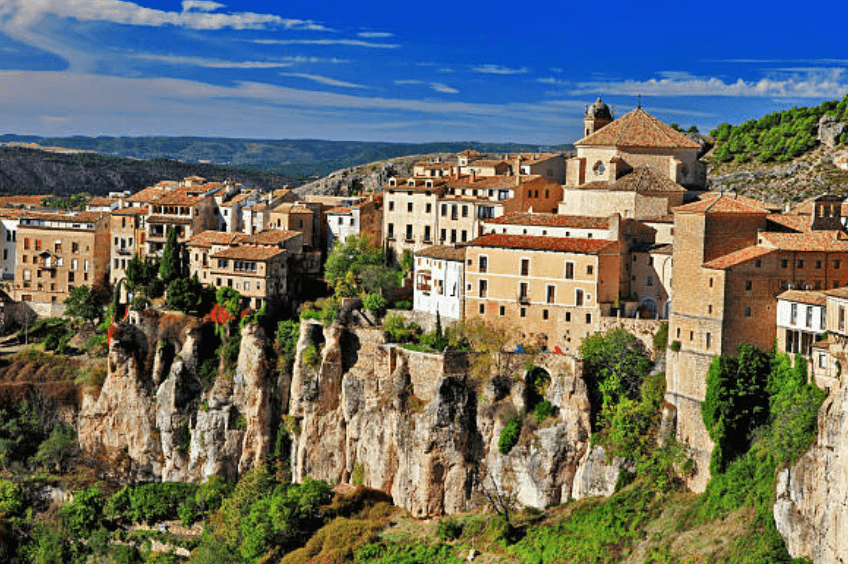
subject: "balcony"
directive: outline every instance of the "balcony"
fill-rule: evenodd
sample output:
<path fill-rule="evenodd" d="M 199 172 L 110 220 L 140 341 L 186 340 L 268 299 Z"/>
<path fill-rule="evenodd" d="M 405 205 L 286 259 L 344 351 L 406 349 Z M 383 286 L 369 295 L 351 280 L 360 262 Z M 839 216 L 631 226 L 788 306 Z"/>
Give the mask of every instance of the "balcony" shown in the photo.
<path fill-rule="evenodd" d="M 529 294 L 519 294 L 517 298 L 518 303 L 523 304 L 530 304 L 530 298 Z"/>

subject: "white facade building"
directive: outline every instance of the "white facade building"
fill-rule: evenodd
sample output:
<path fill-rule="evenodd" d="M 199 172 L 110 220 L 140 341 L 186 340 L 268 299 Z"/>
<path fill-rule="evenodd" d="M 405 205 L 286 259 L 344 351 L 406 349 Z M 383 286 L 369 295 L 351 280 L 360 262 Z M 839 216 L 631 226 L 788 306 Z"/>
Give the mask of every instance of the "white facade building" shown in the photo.
<path fill-rule="evenodd" d="M 414 253 L 414 310 L 428 313 L 434 316 L 438 313 L 442 319 L 459 320 L 464 310 L 463 295 L 465 252 L 465 247 L 458 248 L 443 246 L 431 246 Z"/>
<path fill-rule="evenodd" d="M 2 244 L 2 250 L 0 250 L 0 277 L 5 280 L 10 280 L 14 278 L 16 262 L 16 253 L 17 231 L 19 223 L 20 210 L 3 210 L 3 213 L 0 217 L 0 244 Z"/>
<path fill-rule="evenodd" d="M 799 353 L 807 357 L 811 355 L 812 344 L 827 330 L 826 321 L 826 297 L 822 292 L 812 291 L 787 290 L 777 296 L 778 300 L 776 310 L 777 346 L 780 351 L 792 354 Z"/>

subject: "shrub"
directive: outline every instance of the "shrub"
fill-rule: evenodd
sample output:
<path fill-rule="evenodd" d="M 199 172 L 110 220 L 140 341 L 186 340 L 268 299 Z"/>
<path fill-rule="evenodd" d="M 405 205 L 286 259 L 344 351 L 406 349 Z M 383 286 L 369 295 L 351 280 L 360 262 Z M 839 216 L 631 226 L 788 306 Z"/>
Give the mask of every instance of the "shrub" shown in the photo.
<path fill-rule="evenodd" d="M 401 300 L 403 301 L 399 301 L 395 302 L 394 307 L 395 309 L 404 310 L 411 310 L 412 308 L 412 302 L 411 302 L 407 300 Z"/>
<path fill-rule="evenodd" d="M 366 295 L 363 299 L 363 305 L 372 315 L 379 316 L 383 314 L 386 308 L 387 302 L 383 296 L 377 293 L 373 293 Z"/>
<path fill-rule="evenodd" d="M 654 336 L 653 341 L 653 347 L 654 351 L 658 353 L 663 351 L 667 348 L 668 344 L 668 323 L 666 322 L 661 325 L 657 332 Z"/>
<path fill-rule="evenodd" d="M 463 530 L 463 524 L 458 520 L 451 518 L 445 518 L 440 521 L 438 525 L 436 535 L 441 539 L 446 541 L 458 539 L 461 535 Z"/>
<path fill-rule="evenodd" d="M 520 437 L 523 421 L 521 417 L 517 415 L 511 417 L 501 432 L 498 445 L 499 451 L 502 455 L 508 454 L 517 443 Z"/>
<path fill-rule="evenodd" d="M 674 340 L 669 344 L 669 349 L 675 352 L 677 352 L 681 350 L 681 342 L 678 340 Z"/>
<path fill-rule="evenodd" d="M 320 362 L 321 356 L 315 344 L 311 344 L 305 348 L 302 353 L 302 361 L 304 365 L 310 368 L 316 368 Z"/>
<path fill-rule="evenodd" d="M 534 417 L 538 423 L 540 423 L 549 417 L 553 416 L 555 412 L 555 408 L 554 407 L 549 400 L 544 400 L 537 404 L 534 410 Z"/>

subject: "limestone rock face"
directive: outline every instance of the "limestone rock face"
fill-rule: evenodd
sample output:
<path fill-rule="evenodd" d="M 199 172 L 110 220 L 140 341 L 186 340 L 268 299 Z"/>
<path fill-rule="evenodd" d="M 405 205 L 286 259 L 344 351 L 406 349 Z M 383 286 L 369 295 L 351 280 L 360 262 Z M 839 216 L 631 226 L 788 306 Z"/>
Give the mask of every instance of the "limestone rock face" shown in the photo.
<path fill-rule="evenodd" d="M 777 481 L 777 497 L 774 509 L 774 516 L 777 529 L 785 539 L 789 553 L 794 557 L 804 557 L 812 560 L 817 564 L 843 564 L 848 561 L 846 542 L 848 538 L 848 386 L 843 378 L 839 387 L 832 391 L 821 407 L 818 416 L 818 436 L 813 446 L 791 467 L 780 472 Z"/>
<path fill-rule="evenodd" d="M 278 375 L 270 359 L 267 339 L 260 327 L 250 324 L 244 326 L 237 366 L 233 377 L 219 376 L 212 387 L 206 391 L 198 374 L 202 348 L 207 345 L 197 321 L 180 316 L 148 312 L 137 325 L 120 325 L 114 334 L 109 351 L 109 373 L 98 397 L 84 399 L 78 423 L 80 445 L 84 452 L 113 461 L 115 474 L 140 480 L 199 481 L 213 475 L 234 479 L 266 458 L 271 450 L 279 426 L 281 407 L 288 398 L 289 378 Z"/>
<path fill-rule="evenodd" d="M 831 148 L 836 146 L 842 133 L 848 128 L 848 124 L 840 122 L 833 116 L 829 115 L 823 115 L 818 122 L 818 139 L 824 144 Z"/>
<path fill-rule="evenodd" d="M 542 507 L 568 500 L 571 495 L 574 478 L 589 443 L 589 402 L 585 383 L 566 367 L 563 355 L 551 355 L 546 367 L 552 378 L 544 396 L 557 408 L 557 415 L 535 428 L 524 428 L 522 439 L 507 456 L 498 451 L 499 435 L 510 415 L 525 406 L 523 382 L 506 382 L 480 390 L 458 358 L 411 351 L 386 343 L 382 329 L 332 327 L 324 329 L 304 321 L 293 374 L 290 413 L 299 423 L 293 439 L 292 474 L 297 482 L 308 476 L 335 484 L 348 482 L 381 489 L 392 495 L 394 502 L 419 518 L 467 510 L 480 503 L 479 486 L 513 497 L 521 504 Z M 323 346 L 321 366 L 304 366 L 301 353 L 310 345 Z"/>

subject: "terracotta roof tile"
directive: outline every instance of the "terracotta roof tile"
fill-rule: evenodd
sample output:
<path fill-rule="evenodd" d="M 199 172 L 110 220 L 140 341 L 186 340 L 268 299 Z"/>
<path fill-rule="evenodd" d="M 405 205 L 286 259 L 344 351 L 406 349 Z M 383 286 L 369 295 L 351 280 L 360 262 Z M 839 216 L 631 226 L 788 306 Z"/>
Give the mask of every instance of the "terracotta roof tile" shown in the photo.
<path fill-rule="evenodd" d="M 831 252 L 848 252 L 848 234 L 841 231 L 810 231 L 802 233 L 787 233 L 765 232 L 760 234 L 765 244 L 777 249 L 787 251 L 808 251 Z"/>
<path fill-rule="evenodd" d="M 486 224 L 509 225 L 525 225 L 530 226 L 553 227 L 595 229 L 609 229 L 609 222 L 608 218 L 593 217 L 585 216 L 575 216 L 545 213 L 531 213 L 517 213 L 508 215 L 493 219 L 485 220 Z"/>
<path fill-rule="evenodd" d="M 183 217 L 167 215 L 150 215 L 147 221 L 150 223 L 179 224 L 192 224 L 192 219 L 187 217 Z"/>
<path fill-rule="evenodd" d="M 202 197 L 192 196 L 186 194 L 175 192 L 170 192 L 157 198 L 151 202 L 154 205 L 192 206 L 201 202 L 203 199 Z"/>
<path fill-rule="evenodd" d="M 654 192 L 687 192 L 686 188 L 667 177 L 657 173 L 650 165 L 641 165 L 636 167 L 630 172 L 620 177 L 612 183 L 599 181 L 587 183 L 572 189 L 581 190 L 598 189 L 602 190 L 635 192 L 639 193 Z"/>
<path fill-rule="evenodd" d="M 29 206 L 42 207 L 41 203 L 43 199 L 53 197 L 50 195 L 32 195 L 28 196 L 22 195 L 16 195 L 12 196 L 0 196 L 0 206 L 6 207 L 11 206 Z"/>
<path fill-rule="evenodd" d="M 121 216 L 144 215 L 149 212 L 149 207 L 124 207 L 112 211 L 110 215 L 117 216 Z"/>
<path fill-rule="evenodd" d="M 678 132 L 641 109 L 637 108 L 590 135 L 576 142 L 576 146 L 604 146 L 627 147 L 672 148 L 700 148 L 700 145 L 683 134 Z"/>
<path fill-rule="evenodd" d="M 455 247 L 438 245 L 436 246 L 427 247 L 415 252 L 416 256 L 426 257 L 445 260 L 464 261 L 466 253 L 466 247 Z"/>
<path fill-rule="evenodd" d="M 844 299 L 848 299 L 848 286 L 844 286 L 846 287 L 842 287 L 824 291 L 824 294 L 827 296 Z"/>
<path fill-rule="evenodd" d="M 275 257 L 280 254 L 285 253 L 285 250 L 275 247 L 257 247 L 241 245 L 241 246 L 230 247 L 211 255 L 211 258 L 217 258 L 239 260 L 244 260 L 265 261 Z"/>
<path fill-rule="evenodd" d="M 111 206 L 119 201 L 116 199 L 105 197 L 94 197 L 89 200 L 86 204 L 88 206 Z"/>
<path fill-rule="evenodd" d="M 811 305 L 824 306 L 826 303 L 826 296 L 823 292 L 817 291 L 805 291 L 791 289 L 793 290 L 787 290 L 778 295 L 777 298 L 781 300 L 802 303 Z"/>
<path fill-rule="evenodd" d="M 766 217 L 771 222 L 780 226 L 800 232 L 806 231 L 809 227 L 811 222 L 811 217 L 808 215 L 780 214 L 772 214 Z"/>
<path fill-rule="evenodd" d="M 494 233 L 479 237 L 469 242 L 467 246 L 484 247 L 496 247 L 563 252 L 569 252 L 594 254 L 608 247 L 617 245 L 616 241 L 597 239 L 569 238 L 521 235 L 511 235 Z"/>
<path fill-rule="evenodd" d="M 672 210 L 676 213 L 728 213 L 751 214 L 769 214 L 768 210 L 765 208 L 763 203 L 756 200 L 735 194 L 727 193 L 721 194 L 713 193 L 706 196 L 699 201 L 677 207 Z"/>
<path fill-rule="evenodd" d="M 89 211 L 83 212 L 77 212 L 74 216 L 67 213 L 59 212 L 54 213 L 48 212 L 25 212 L 20 215 L 21 219 L 37 219 L 49 221 L 60 221 L 70 223 L 95 223 L 103 217 L 110 214 L 104 212 L 93 212 Z"/>
<path fill-rule="evenodd" d="M 235 244 L 239 234 L 211 230 L 207 230 L 193 236 L 186 241 L 186 246 L 199 247 L 211 247 L 213 244 L 218 245 L 228 245 Z"/>
<path fill-rule="evenodd" d="M 144 189 L 124 199 L 125 202 L 133 202 L 148 203 L 170 192 L 170 189 L 158 186 L 144 188 Z"/>
<path fill-rule="evenodd" d="M 776 250 L 761 246 L 750 246 L 704 263 L 704 268 L 724 269 L 747 262 L 756 258 L 764 256 Z"/>

